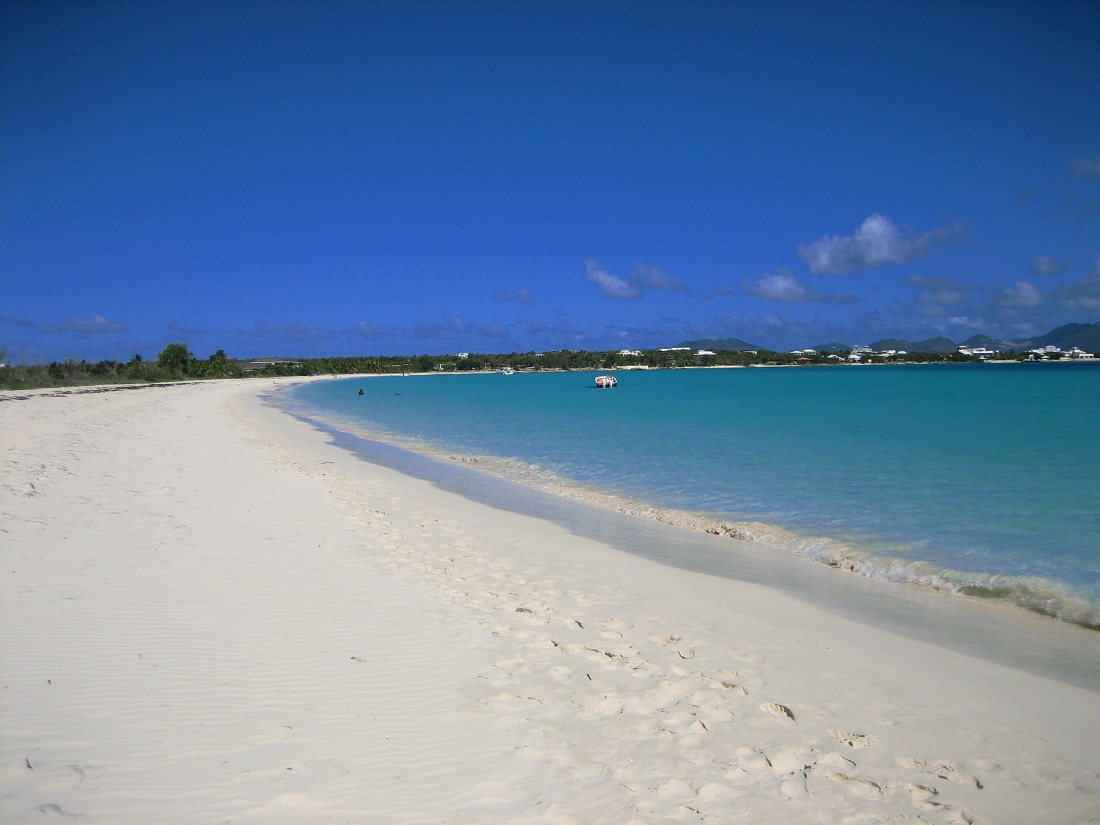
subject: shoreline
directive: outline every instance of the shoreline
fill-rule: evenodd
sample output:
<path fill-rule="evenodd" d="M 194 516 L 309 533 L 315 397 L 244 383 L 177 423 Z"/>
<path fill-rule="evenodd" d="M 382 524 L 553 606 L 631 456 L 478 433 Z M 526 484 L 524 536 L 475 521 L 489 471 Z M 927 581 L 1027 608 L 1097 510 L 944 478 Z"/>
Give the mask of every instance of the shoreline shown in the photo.
<path fill-rule="evenodd" d="M 1031 823 L 1078 823 L 1100 817 L 1100 763 L 1092 739 L 1100 721 L 1097 693 L 883 630 L 804 603 L 775 588 L 668 567 L 539 518 L 478 504 L 426 481 L 360 460 L 324 433 L 262 402 L 265 386 L 208 382 L 157 393 L 76 394 L 0 404 L 3 430 L 20 433 L 5 455 L 0 728 L 0 808 L 8 822 L 36 821 L 44 814 L 80 815 L 89 821 L 616 823 L 828 821 Z M 1065 626 L 1082 655 L 1096 655 L 1094 634 Z"/>
<path fill-rule="evenodd" d="M 797 532 L 781 526 L 755 521 L 723 520 L 712 514 L 669 508 L 599 490 L 515 460 L 487 454 L 456 453 L 438 444 L 372 429 L 360 421 L 343 421 L 276 397 L 272 404 L 331 434 L 342 433 L 410 452 L 444 464 L 455 462 L 469 466 L 471 470 L 578 503 L 695 532 L 752 543 L 757 546 L 842 572 L 901 586 L 968 599 L 1006 603 L 1027 612 L 1094 631 L 1100 631 L 1100 605 L 1074 592 L 1070 586 L 1056 579 L 944 567 L 904 556 L 871 552 L 825 535 Z M 432 480 L 437 476 L 427 469 L 422 477 Z"/>
<path fill-rule="evenodd" d="M 707 529 L 701 524 L 663 515 L 670 512 L 623 504 L 623 500 L 559 481 L 542 485 L 482 466 L 483 462 L 453 455 L 365 431 L 350 431 L 337 424 L 285 409 L 273 400 L 274 407 L 316 430 L 358 459 L 417 479 L 480 504 L 553 523 L 631 554 L 669 567 L 775 588 L 805 603 L 869 626 L 884 627 L 922 642 L 940 646 L 1100 692 L 1100 638 L 1094 629 L 1031 610 L 1008 599 L 983 599 L 924 584 L 901 582 L 803 556 L 753 539 Z M 1096 655 L 1078 660 L 1077 634 Z"/>
<path fill-rule="evenodd" d="M 850 362 L 844 361 L 806 364 L 790 363 L 712 364 L 681 365 L 672 367 L 645 365 L 621 365 L 614 367 L 555 368 L 513 368 L 516 374 L 559 373 L 584 373 L 683 370 L 815 367 L 871 367 L 958 366 L 989 364 L 1100 364 L 1098 359 L 1023 360 L 1017 359 L 988 359 L 963 362 L 931 361 L 918 360 Z M 94 379 L 84 383 L 62 384 L 18 388 L 0 386 L 0 396 L 19 393 L 64 392 L 102 392 L 114 389 L 134 389 L 152 386 L 164 386 L 211 381 L 240 381 L 265 380 L 303 381 L 320 379 L 335 380 L 355 378 L 379 378 L 439 375 L 491 375 L 501 372 L 497 369 L 437 370 L 410 372 L 319 373 L 315 375 L 258 375 L 244 374 L 219 379 L 199 378 L 182 378 L 170 381 L 131 383 L 97 383 Z M 17 365 L 16 370 L 28 365 Z"/>

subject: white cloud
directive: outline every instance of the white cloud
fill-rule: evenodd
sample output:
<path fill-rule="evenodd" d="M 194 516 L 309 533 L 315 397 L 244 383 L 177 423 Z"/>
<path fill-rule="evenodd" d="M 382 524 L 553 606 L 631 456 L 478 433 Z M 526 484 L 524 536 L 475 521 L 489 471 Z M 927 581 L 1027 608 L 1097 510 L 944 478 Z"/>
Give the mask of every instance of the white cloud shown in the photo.
<path fill-rule="evenodd" d="M 585 279 L 590 283 L 597 285 L 604 296 L 609 298 L 633 300 L 641 297 L 641 290 L 636 286 L 629 283 L 622 278 L 610 272 L 595 260 L 585 261 Z"/>
<path fill-rule="evenodd" d="M 1041 305 L 1044 301 L 1042 294 L 1034 285 L 1027 281 L 1017 280 L 1013 289 L 1002 289 L 995 299 L 997 306 L 1008 308 L 1031 308 Z"/>
<path fill-rule="evenodd" d="M 812 302 L 819 301 L 821 297 L 820 293 L 815 289 L 799 283 L 790 271 L 785 269 L 780 269 L 774 274 L 764 273 L 754 281 L 744 277 L 741 282 L 742 289 L 746 292 L 759 298 L 787 303 Z"/>
<path fill-rule="evenodd" d="M 638 263 L 626 279 L 608 271 L 602 264 L 594 260 L 585 261 L 585 280 L 599 287 L 604 297 L 631 300 L 639 299 L 646 290 L 688 291 L 687 286 L 674 276 L 666 274 L 656 266 Z"/>
<path fill-rule="evenodd" d="M 958 227 L 948 227 L 917 235 L 908 227 L 895 225 L 889 217 L 874 213 L 864 220 L 852 237 L 826 236 L 810 244 L 799 244 L 798 254 L 805 259 L 810 272 L 816 274 L 835 274 L 858 273 L 890 263 L 900 264 L 926 256 L 935 245 L 959 237 L 961 233 Z"/>
<path fill-rule="evenodd" d="M 1056 261 L 1053 257 L 1044 255 L 1036 258 L 1031 265 L 1031 273 L 1038 275 L 1055 275 L 1060 274 L 1068 270 L 1072 265 L 1072 260 L 1068 259 L 1060 262 Z"/>
<path fill-rule="evenodd" d="M 786 303 L 854 303 L 858 300 L 853 296 L 842 293 L 823 294 L 813 286 L 801 283 L 788 269 L 782 268 L 773 273 L 764 273 L 755 280 L 742 278 L 740 284 L 742 291 L 759 298 Z"/>

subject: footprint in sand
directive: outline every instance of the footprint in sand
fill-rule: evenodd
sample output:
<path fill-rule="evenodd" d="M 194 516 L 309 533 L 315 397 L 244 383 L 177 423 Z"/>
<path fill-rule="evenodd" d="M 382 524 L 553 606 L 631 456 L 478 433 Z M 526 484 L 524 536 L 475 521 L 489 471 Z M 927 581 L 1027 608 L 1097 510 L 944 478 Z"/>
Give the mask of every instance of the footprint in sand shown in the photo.
<path fill-rule="evenodd" d="M 902 767 L 916 770 L 968 787 L 975 787 L 980 790 L 984 787 L 979 780 L 956 763 L 943 761 L 932 761 L 898 757 L 894 760 Z"/>
<path fill-rule="evenodd" d="M 832 770 L 826 770 L 821 774 L 827 779 L 844 785 L 847 790 L 864 799 L 880 799 L 883 795 L 882 787 L 874 782 L 857 778 Z"/>
<path fill-rule="evenodd" d="M 779 784 L 779 791 L 782 796 L 789 799 L 807 796 L 807 775 L 817 762 L 818 753 L 810 748 L 782 749 L 769 753 L 750 747 L 737 748 L 737 766 L 744 773 L 758 780 L 762 777 L 775 777 Z"/>
<path fill-rule="evenodd" d="M 953 825 L 972 825 L 974 819 L 962 809 L 933 800 L 933 797 L 938 796 L 938 792 L 935 788 L 911 783 L 907 783 L 903 786 L 909 793 L 911 803 L 917 810 L 926 811 L 936 811 L 944 815 L 947 821 Z"/>
<path fill-rule="evenodd" d="M 877 737 L 867 734 L 860 734 L 838 729 L 830 729 L 828 732 L 831 736 L 842 743 L 854 748 L 863 748 L 870 747 L 878 743 Z"/>
<path fill-rule="evenodd" d="M 650 641 L 660 645 L 672 648 L 678 654 L 681 659 L 688 660 L 693 659 L 696 654 L 695 649 L 682 637 L 667 634 L 647 637 Z"/>
<path fill-rule="evenodd" d="M 790 747 L 786 748 L 769 749 L 769 760 L 777 773 L 784 774 L 802 773 L 817 763 L 819 753 L 812 748 L 804 747 Z"/>
<path fill-rule="evenodd" d="M 850 770 L 856 768 L 856 762 L 833 752 L 825 752 L 818 755 L 817 764 L 823 767 L 829 767 L 838 768 L 842 770 Z"/>
<path fill-rule="evenodd" d="M 767 702 L 759 705 L 760 710 L 778 717 L 786 717 L 793 721 L 796 721 L 793 713 L 787 706 L 772 702 Z"/>
<path fill-rule="evenodd" d="M 938 791 L 933 787 L 921 785 L 913 783 L 905 783 L 904 788 L 908 792 L 913 806 L 919 810 L 929 810 L 940 807 L 940 803 L 931 801 L 933 797 L 938 795 Z"/>
<path fill-rule="evenodd" d="M 807 780 L 807 776 L 805 770 L 799 770 L 787 774 L 780 780 L 779 791 L 788 798 L 799 798 L 808 795 Z"/>
<path fill-rule="evenodd" d="M 742 747 L 737 749 L 737 757 L 738 765 L 746 774 L 753 775 L 768 774 L 772 772 L 772 763 L 764 753 L 754 748 L 748 747 Z"/>

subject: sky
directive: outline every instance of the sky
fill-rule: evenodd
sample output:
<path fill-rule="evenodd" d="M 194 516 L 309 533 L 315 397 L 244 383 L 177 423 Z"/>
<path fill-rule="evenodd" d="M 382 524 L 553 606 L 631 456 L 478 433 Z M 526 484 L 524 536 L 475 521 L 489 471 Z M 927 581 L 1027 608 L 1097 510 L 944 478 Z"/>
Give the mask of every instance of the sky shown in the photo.
<path fill-rule="evenodd" d="M 184 343 L 201 359 L 222 348 L 232 357 L 398 355 L 660 347 L 695 339 L 732 337 L 771 349 L 939 336 L 1021 338 L 1100 317 L 1100 4 L 1093 2 L 871 2 L 390 1 L 186 0 L 6 0 L 0 7 L 0 347 L 9 363 L 153 358 L 169 343 Z"/>

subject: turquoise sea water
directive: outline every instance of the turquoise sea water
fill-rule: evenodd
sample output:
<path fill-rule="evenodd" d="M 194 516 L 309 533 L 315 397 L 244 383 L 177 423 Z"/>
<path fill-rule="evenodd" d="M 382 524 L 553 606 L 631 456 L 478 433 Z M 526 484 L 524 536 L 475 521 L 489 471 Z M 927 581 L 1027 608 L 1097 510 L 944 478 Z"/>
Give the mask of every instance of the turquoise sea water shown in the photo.
<path fill-rule="evenodd" d="M 763 368 L 621 372 L 616 390 L 596 390 L 593 373 L 556 373 L 371 377 L 312 383 L 293 390 L 289 404 L 300 412 L 333 425 L 443 456 L 459 454 L 520 481 L 594 492 L 681 514 L 699 525 L 727 523 L 732 531 L 776 548 L 876 576 L 1015 600 L 1035 610 L 1085 624 L 1100 625 L 1100 446 L 1095 412 L 1100 409 L 1100 365 L 1046 363 L 1017 365 L 941 365 L 767 369 Z"/>

